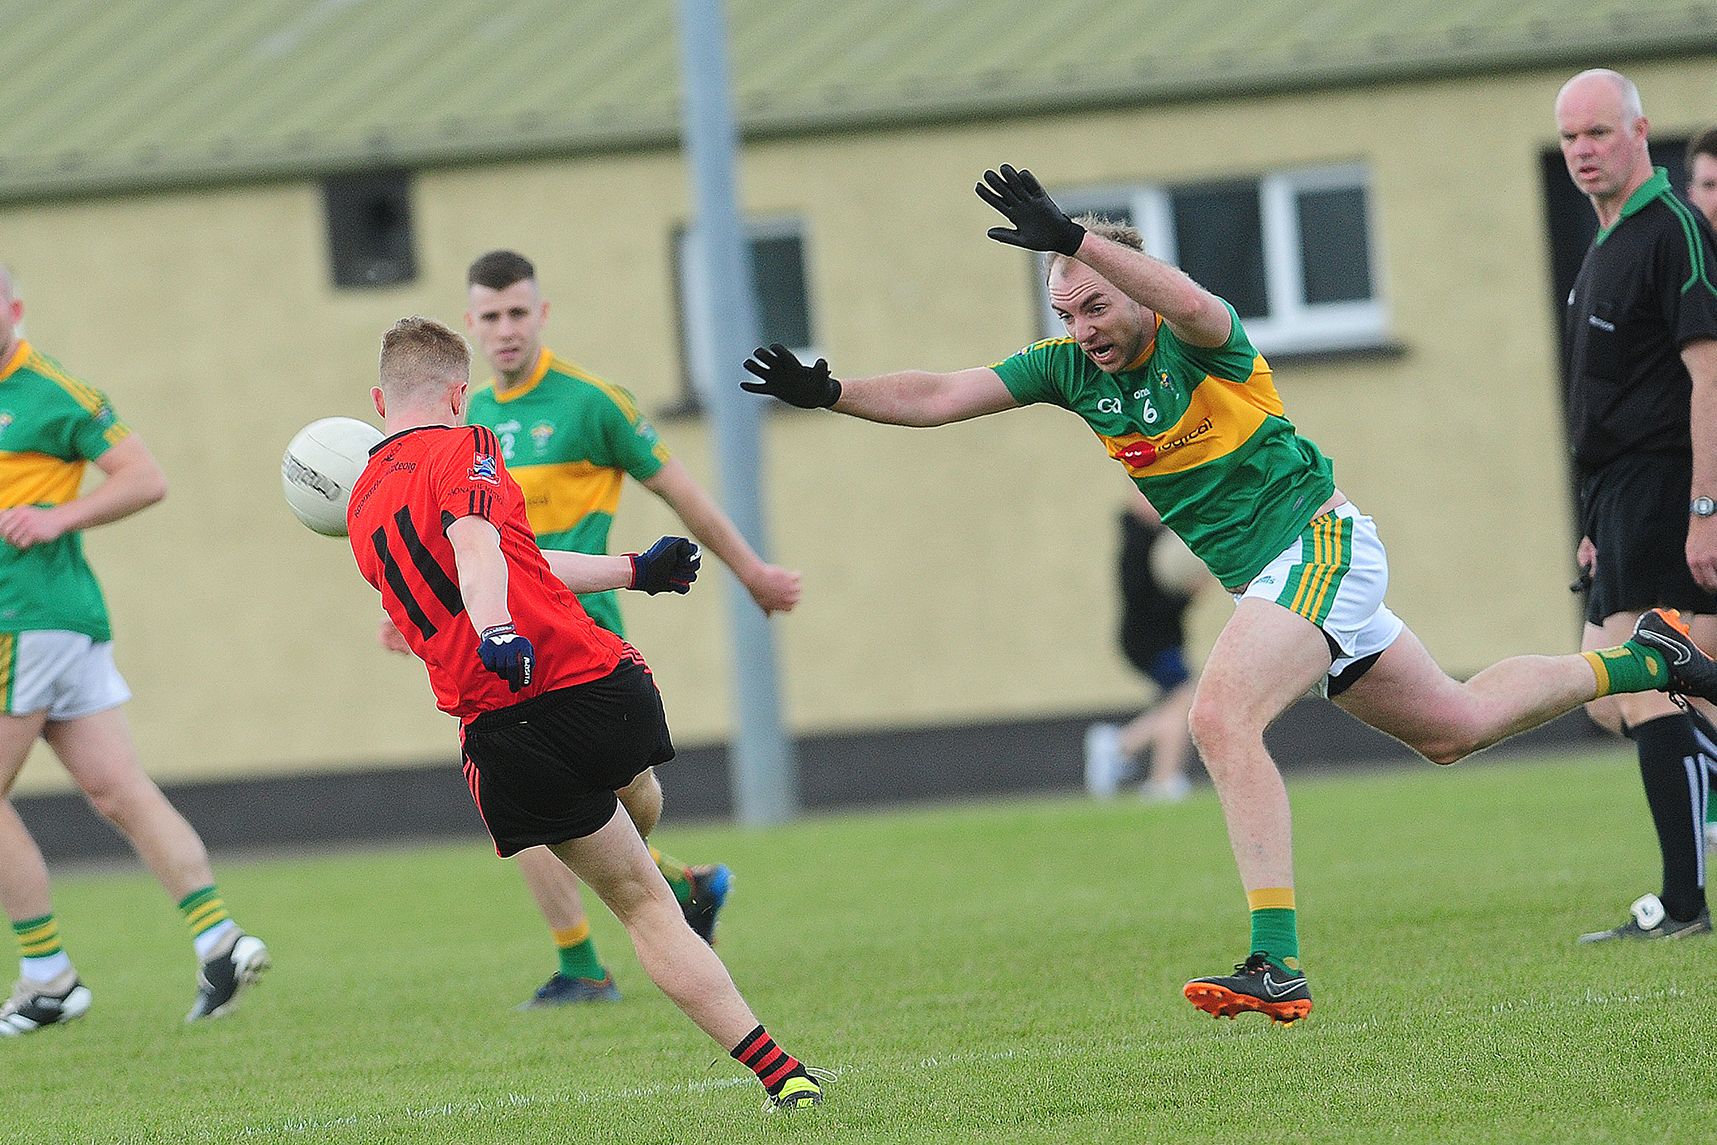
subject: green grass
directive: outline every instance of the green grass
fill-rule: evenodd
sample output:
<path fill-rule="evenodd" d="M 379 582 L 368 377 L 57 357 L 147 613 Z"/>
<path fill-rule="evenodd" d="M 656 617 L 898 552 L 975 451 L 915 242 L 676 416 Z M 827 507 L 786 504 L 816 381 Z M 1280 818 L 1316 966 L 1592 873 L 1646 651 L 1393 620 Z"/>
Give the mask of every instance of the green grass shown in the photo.
<path fill-rule="evenodd" d="M 1717 1139 L 1717 954 L 1711 941 L 1578 948 L 1576 933 L 1620 922 L 1632 897 L 1656 886 L 1656 851 L 1632 763 L 1611 754 L 1572 761 L 1500 762 L 1293 781 L 1303 949 L 1318 1004 L 1311 1021 L 1285 1030 L 1254 1016 L 1217 1023 L 1191 1010 L 1178 991 L 1186 977 L 1224 971 L 1246 951 L 1245 908 L 1212 794 L 1172 807 L 1052 800 L 817 819 L 769 832 L 667 826 L 661 841 L 685 859 L 723 858 L 740 873 L 719 948 L 757 1011 L 792 1051 L 840 1074 L 829 1104 L 814 1115 L 763 1121 L 757 1088 L 648 984 L 611 917 L 595 918 L 597 938 L 627 998 L 622 1005 L 524 1014 L 511 1010 L 552 968 L 548 941 L 515 874 L 477 844 L 219 865 L 223 893 L 244 925 L 268 939 L 277 967 L 233 1017 L 187 1029 L 192 969 L 181 921 L 142 875 L 71 874 L 56 883 L 63 935 L 96 999 L 86 1020 L 0 1046 L 1 1139 L 25 1142 L 710 1142 L 794 1140 L 855 1142 L 1376 1141 L 1706 1141 Z"/>

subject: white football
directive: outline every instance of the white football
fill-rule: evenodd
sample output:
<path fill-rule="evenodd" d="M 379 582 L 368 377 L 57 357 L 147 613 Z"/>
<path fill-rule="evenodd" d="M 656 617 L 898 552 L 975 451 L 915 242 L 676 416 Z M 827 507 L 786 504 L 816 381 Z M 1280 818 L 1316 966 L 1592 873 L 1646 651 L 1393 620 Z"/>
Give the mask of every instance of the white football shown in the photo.
<path fill-rule="evenodd" d="M 347 536 L 346 514 L 351 490 L 369 460 L 369 450 L 384 438 L 382 432 L 367 422 L 347 417 L 328 417 L 309 424 L 293 437 L 282 458 L 282 484 L 287 505 L 303 524 L 318 533 L 330 536 Z"/>

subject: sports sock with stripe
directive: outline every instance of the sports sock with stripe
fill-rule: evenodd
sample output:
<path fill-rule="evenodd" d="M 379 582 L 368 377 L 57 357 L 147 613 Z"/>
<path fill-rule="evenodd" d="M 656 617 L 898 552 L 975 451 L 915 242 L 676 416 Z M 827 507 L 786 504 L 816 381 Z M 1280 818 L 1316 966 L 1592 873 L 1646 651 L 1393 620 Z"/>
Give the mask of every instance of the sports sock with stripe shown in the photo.
<path fill-rule="evenodd" d="M 672 857 L 666 855 L 654 846 L 649 846 L 649 854 L 669 885 L 679 903 L 684 904 L 693 896 L 693 888 L 685 865 Z"/>
<path fill-rule="evenodd" d="M 1247 893 L 1251 920 L 1251 952 L 1262 952 L 1277 969 L 1297 974 L 1301 968 L 1294 891 L 1292 887 L 1256 889 Z"/>
<path fill-rule="evenodd" d="M 1642 692 L 1659 689 L 1669 682 L 1668 665 L 1661 651 L 1629 639 L 1619 646 L 1580 653 L 1593 669 L 1597 682 L 1596 696 Z"/>
<path fill-rule="evenodd" d="M 730 1051 L 731 1056 L 754 1072 L 768 1093 L 772 1096 L 778 1093 L 785 1082 L 793 1076 L 806 1076 L 806 1071 L 800 1062 L 778 1046 L 762 1025 L 758 1025 Z"/>
<path fill-rule="evenodd" d="M 192 933 L 195 952 L 200 961 L 206 961 L 228 934 L 237 929 L 220 896 L 215 885 L 211 884 L 188 895 L 177 904 Z"/>
<path fill-rule="evenodd" d="M 588 920 L 582 920 L 572 927 L 551 930 L 556 945 L 559 962 L 559 973 L 565 978 L 577 978 L 601 981 L 607 977 L 607 972 L 596 951 Z"/>
<path fill-rule="evenodd" d="M 1641 778 L 1660 845 L 1663 866 L 1661 900 L 1667 915 L 1677 921 L 1689 921 L 1705 909 L 1702 818 L 1704 789 L 1701 752 L 1690 718 L 1679 713 L 1648 720 L 1629 731 L 1637 746 Z"/>
<path fill-rule="evenodd" d="M 22 978 L 39 983 L 50 982 L 71 968 L 71 963 L 61 944 L 57 922 L 54 915 L 50 914 L 35 918 L 13 922 L 12 926 L 20 948 L 20 973 Z"/>

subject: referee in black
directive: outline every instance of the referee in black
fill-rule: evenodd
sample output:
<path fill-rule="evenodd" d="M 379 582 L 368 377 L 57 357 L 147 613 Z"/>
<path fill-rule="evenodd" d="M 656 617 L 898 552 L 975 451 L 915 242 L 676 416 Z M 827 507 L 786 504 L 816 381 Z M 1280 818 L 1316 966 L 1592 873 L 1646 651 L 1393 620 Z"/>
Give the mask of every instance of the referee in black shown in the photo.
<path fill-rule="evenodd" d="M 1717 641 L 1717 389 L 1717 247 L 1705 218 L 1671 193 L 1666 170 L 1652 168 L 1647 147 L 1648 126 L 1635 84 L 1615 71 L 1584 71 L 1564 84 L 1554 104 L 1561 145 L 1571 179 L 1593 204 L 1599 227 L 1567 302 L 1565 352 L 1571 451 L 1579 483 L 1582 532 L 1576 559 L 1589 585 L 1583 648 L 1598 649 L 1625 640 L 1641 612 L 1660 605 L 1696 615 L 1694 637 L 1706 647 Z M 1582 941 L 1684 937 L 1709 931 L 1702 830 L 1707 792 L 1706 759 L 1717 754 L 1709 726 L 1686 714 L 1663 692 L 1601 698 L 1587 706 L 1594 721 L 1635 740 L 1645 792 L 1662 851 L 1662 891 L 1638 898 L 1622 926 L 1582 936 Z"/>

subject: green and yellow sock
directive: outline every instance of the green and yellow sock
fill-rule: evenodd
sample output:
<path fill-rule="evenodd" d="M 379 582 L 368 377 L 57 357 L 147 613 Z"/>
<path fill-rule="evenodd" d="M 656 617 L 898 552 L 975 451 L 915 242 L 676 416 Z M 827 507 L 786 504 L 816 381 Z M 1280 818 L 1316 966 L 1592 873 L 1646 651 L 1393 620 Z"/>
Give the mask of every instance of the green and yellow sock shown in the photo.
<path fill-rule="evenodd" d="M 559 961 L 559 973 L 565 978 L 578 978 L 600 981 L 607 977 L 607 972 L 600 960 L 591 936 L 591 927 L 585 919 L 572 927 L 551 930 L 556 945 Z"/>
<path fill-rule="evenodd" d="M 190 929 L 196 954 L 200 960 L 206 960 L 222 941 L 236 926 L 215 886 L 211 884 L 188 895 L 177 904 Z"/>
<path fill-rule="evenodd" d="M 16 922 L 12 926 L 19 945 L 21 976 L 32 981 L 49 982 L 71 967 L 69 957 L 64 953 L 55 916 L 51 914 Z"/>
<path fill-rule="evenodd" d="M 1251 952 L 1261 952 L 1281 971 L 1297 973 L 1301 970 L 1294 891 L 1292 887 L 1254 889 L 1247 894 L 1251 920 Z"/>
<path fill-rule="evenodd" d="M 685 865 L 651 845 L 649 854 L 668 883 L 679 903 L 684 904 L 692 897 L 692 885 Z"/>
<path fill-rule="evenodd" d="M 1597 697 L 1657 690 L 1670 683 L 1667 660 L 1659 650 L 1630 639 L 1619 646 L 1581 653 L 1593 670 L 1597 681 Z"/>

